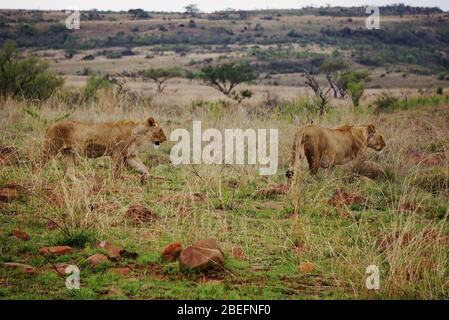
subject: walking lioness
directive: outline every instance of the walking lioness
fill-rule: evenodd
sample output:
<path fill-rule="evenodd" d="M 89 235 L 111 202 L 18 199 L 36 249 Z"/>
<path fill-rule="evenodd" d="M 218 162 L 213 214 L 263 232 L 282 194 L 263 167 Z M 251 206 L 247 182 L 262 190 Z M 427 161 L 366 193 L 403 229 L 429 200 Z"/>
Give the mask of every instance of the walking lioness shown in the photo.
<path fill-rule="evenodd" d="M 52 157 L 61 152 L 65 160 L 65 172 L 68 177 L 73 180 L 75 179 L 75 164 L 77 155 L 82 155 L 91 158 L 95 158 L 103 156 L 111 156 L 114 163 L 114 175 L 119 177 L 124 166 L 128 166 L 141 173 L 143 180 L 149 176 L 149 172 L 146 166 L 137 158 L 138 148 L 145 143 L 151 143 L 157 146 L 166 141 L 166 137 L 162 129 L 151 116 L 143 121 L 138 121 L 124 120 L 115 122 L 97 123 L 86 123 L 75 121 L 65 121 L 56 123 L 47 129 L 45 137 L 42 164 L 44 164 Z"/>
<path fill-rule="evenodd" d="M 335 165 L 341 165 L 354 160 L 358 166 L 365 160 L 365 152 L 367 147 L 380 151 L 384 148 L 386 144 L 382 135 L 378 133 L 373 125 L 359 126 L 345 126 L 335 129 L 324 128 L 316 125 L 309 125 L 298 130 L 296 134 L 292 147 L 292 151 L 290 159 L 289 170 L 285 173 L 288 178 L 293 177 L 293 172 L 296 162 L 305 157 L 308 161 L 310 173 L 315 174 L 320 168 L 327 168 L 330 172 Z"/>

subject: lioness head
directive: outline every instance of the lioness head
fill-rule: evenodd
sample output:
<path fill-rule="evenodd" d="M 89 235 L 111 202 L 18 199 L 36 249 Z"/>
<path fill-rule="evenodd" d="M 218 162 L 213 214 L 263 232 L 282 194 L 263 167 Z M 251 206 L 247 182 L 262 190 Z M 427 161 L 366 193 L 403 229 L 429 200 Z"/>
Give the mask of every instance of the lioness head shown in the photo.
<path fill-rule="evenodd" d="M 162 128 L 159 125 L 154 119 L 153 117 L 149 117 L 147 120 L 148 125 L 150 126 L 150 130 L 151 134 L 150 140 L 155 146 L 159 146 L 159 145 L 167 140 Z"/>
<path fill-rule="evenodd" d="M 386 146 L 386 144 L 382 135 L 378 133 L 374 126 L 374 125 L 371 124 L 367 126 L 368 137 L 367 140 L 367 146 L 375 150 L 380 151 Z"/>

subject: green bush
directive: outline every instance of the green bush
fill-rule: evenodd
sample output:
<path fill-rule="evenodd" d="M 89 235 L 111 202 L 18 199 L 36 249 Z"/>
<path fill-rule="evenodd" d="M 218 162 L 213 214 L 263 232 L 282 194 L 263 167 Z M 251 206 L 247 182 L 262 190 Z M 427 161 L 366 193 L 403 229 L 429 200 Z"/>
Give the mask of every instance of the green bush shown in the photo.
<path fill-rule="evenodd" d="M 44 100 L 49 98 L 55 91 L 59 87 L 63 84 L 63 79 L 48 70 L 48 63 L 40 60 L 31 54 L 27 57 L 22 57 L 14 42 L 7 40 L 0 51 L 0 93 L 5 98 L 9 96 L 16 98 L 20 97 L 28 99 L 33 99 Z"/>
<path fill-rule="evenodd" d="M 296 119 L 299 116 L 305 116 L 310 119 L 317 118 L 319 117 L 318 113 L 318 109 L 315 102 L 307 98 L 298 98 L 293 100 L 282 100 L 275 108 L 275 117 L 279 119 L 284 119 L 292 121 Z"/>
<path fill-rule="evenodd" d="M 420 95 L 412 97 L 405 99 L 400 99 L 396 97 L 391 96 L 384 92 L 379 95 L 374 103 L 377 112 L 392 112 L 396 110 L 406 110 L 426 106 L 437 106 L 441 104 L 445 104 L 449 103 L 449 95 L 440 95 L 428 96 Z"/>
<path fill-rule="evenodd" d="M 84 90 L 84 99 L 87 101 L 95 101 L 98 99 L 97 94 L 98 90 L 103 89 L 108 89 L 112 86 L 111 82 L 101 77 L 94 75 L 89 77 L 85 87 Z"/>
<path fill-rule="evenodd" d="M 351 96 L 352 101 L 354 106 L 359 106 L 360 99 L 363 94 L 365 87 L 365 86 L 363 82 L 350 82 L 348 85 L 348 90 Z"/>
<path fill-rule="evenodd" d="M 389 112 L 393 111 L 396 107 L 398 103 L 399 99 L 396 97 L 391 96 L 384 92 L 383 92 L 378 96 L 377 96 L 376 100 L 374 103 L 377 112 Z"/>

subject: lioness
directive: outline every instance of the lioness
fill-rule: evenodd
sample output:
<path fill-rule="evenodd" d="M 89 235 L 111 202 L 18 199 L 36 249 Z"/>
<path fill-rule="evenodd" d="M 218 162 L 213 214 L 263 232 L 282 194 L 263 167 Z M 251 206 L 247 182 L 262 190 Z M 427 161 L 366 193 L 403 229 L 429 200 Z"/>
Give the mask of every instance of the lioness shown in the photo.
<path fill-rule="evenodd" d="M 140 173 L 143 180 L 149 176 L 149 172 L 146 166 L 138 159 L 137 154 L 138 149 L 143 143 L 148 142 L 152 143 L 157 147 L 167 139 L 162 129 L 151 116 L 146 121 L 138 121 L 124 120 L 115 122 L 97 123 L 86 123 L 75 121 L 65 121 L 57 123 L 47 129 L 44 142 L 44 148 L 41 165 L 43 165 L 52 157 L 61 152 L 65 160 L 65 172 L 66 176 L 73 180 L 75 179 L 75 167 L 76 155 L 82 155 L 91 158 L 95 158 L 103 156 L 111 156 L 114 162 L 114 176 L 120 176 L 122 169 L 126 165 L 134 169 Z"/>
<path fill-rule="evenodd" d="M 342 165 L 354 160 L 359 166 L 365 159 L 365 151 L 367 147 L 380 151 L 384 148 L 386 144 L 382 135 L 377 132 L 374 126 L 370 124 L 365 126 L 345 126 L 335 129 L 324 128 L 317 125 L 309 125 L 302 128 L 297 131 L 292 147 L 292 151 L 289 164 L 290 168 L 286 173 L 287 178 L 291 178 L 295 172 L 293 172 L 296 162 L 305 157 L 308 159 L 309 169 L 311 174 L 316 174 L 320 167 L 328 169 L 329 174 L 335 165 Z"/>

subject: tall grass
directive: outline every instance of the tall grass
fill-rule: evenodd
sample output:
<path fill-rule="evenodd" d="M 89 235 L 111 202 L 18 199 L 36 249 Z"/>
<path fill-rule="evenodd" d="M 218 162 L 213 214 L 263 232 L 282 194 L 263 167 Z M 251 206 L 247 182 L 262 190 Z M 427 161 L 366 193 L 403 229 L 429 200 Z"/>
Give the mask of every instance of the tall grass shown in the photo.
<path fill-rule="evenodd" d="M 6 101 L 0 111 L 0 144 L 18 146 L 23 162 L 19 167 L 2 167 L 0 183 L 19 181 L 28 189 L 26 208 L 36 212 L 28 218 L 37 221 L 50 218 L 62 227 L 60 242 L 83 246 L 87 242 L 108 237 L 157 252 L 168 242 L 180 240 L 185 246 L 201 239 L 212 237 L 218 238 L 227 256 L 236 244 L 243 248 L 247 257 L 246 265 L 229 265 L 229 278 L 235 290 L 234 279 L 248 279 L 252 285 L 268 290 L 283 286 L 281 279 L 284 274 L 298 274 L 297 265 L 302 262 L 312 262 L 314 266 L 313 278 L 316 284 L 297 288 L 290 282 L 289 287 L 298 297 L 307 289 L 325 296 L 326 292 L 334 297 L 357 298 L 413 298 L 436 299 L 449 297 L 448 256 L 448 207 L 439 210 L 445 211 L 442 218 L 436 216 L 436 203 L 442 204 L 448 196 L 447 186 L 438 184 L 428 188 L 422 180 L 425 175 L 435 176 L 429 168 L 408 163 L 407 151 L 415 149 L 425 150 L 438 133 L 444 147 L 449 148 L 448 97 L 418 97 L 392 103 L 391 110 L 415 109 L 413 112 L 397 112 L 388 117 L 366 113 L 353 113 L 351 105 L 344 106 L 315 121 L 324 126 L 335 127 L 344 124 L 360 124 L 373 123 L 386 138 L 387 147 L 383 155 L 376 160 L 390 174 L 379 180 L 356 179 L 346 167 L 337 169 L 332 176 L 309 177 L 305 163 L 296 168 L 300 173 L 289 194 L 267 199 L 255 198 L 255 192 L 269 184 L 284 183 L 283 171 L 285 171 L 296 124 L 305 123 L 312 114 L 311 104 L 303 98 L 281 103 L 267 114 L 251 113 L 251 109 L 264 107 L 259 105 L 226 105 L 220 102 L 197 103 L 193 109 L 191 101 L 180 101 L 178 105 L 156 104 L 144 99 L 137 103 L 110 92 L 100 92 L 97 100 L 75 108 L 69 100 L 55 97 L 42 104 L 33 106 L 26 102 Z M 42 137 L 46 126 L 59 119 L 65 118 L 86 121 L 108 121 L 126 118 L 141 119 L 150 115 L 157 117 L 168 137 L 171 130 L 180 127 L 191 129 L 191 119 L 202 120 L 203 128 L 276 128 L 280 129 L 279 150 L 280 167 L 276 176 L 260 177 L 255 167 L 230 165 L 224 166 L 203 165 L 172 167 L 167 160 L 171 145 L 169 141 L 155 154 L 165 160 L 151 169 L 153 173 L 166 176 L 168 181 L 152 181 L 142 186 L 137 176 L 129 171 L 122 180 L 112 178 L 107 159 L 80 159 L 77 168 L 78 182 L 72 183 L 64 179 L 60 159 L 54 159 L 45 167 L 33 173 L 31 164 L 40 157 Z M 140 202 L 156 211 L 161 218 L 151 226 L 131 226 L 125 216 L 128 205 Z M 335 190 L 344 188 L 365 198 L 364 204 L 358 207 L 334 208 L 327 203 Z M 379 266 L 381 273 L 381 289 L 375 293 L 365 288 L 365 268 L 372 264 Z M 421 204 L 426 212 L 406 212 L 399 210 L 404 203 Z M 142 157 L 148 165 L 152 159 L 145 150 Z M 253 273 L 255 266 L 263 268 L 263 276 Z M 447 104 L 442 108 L 418 108 L 421 104 L 433 107 Z M 194 193 L 203 193 L 205 197 L 197 200 Z M 160 200 L 167 196 L 175 196 L 174 200 Z M 296 281 L 304 281 L 304 276 L 298 275 Z M 447 170 L 447 164 L 438 169 Z"/>

